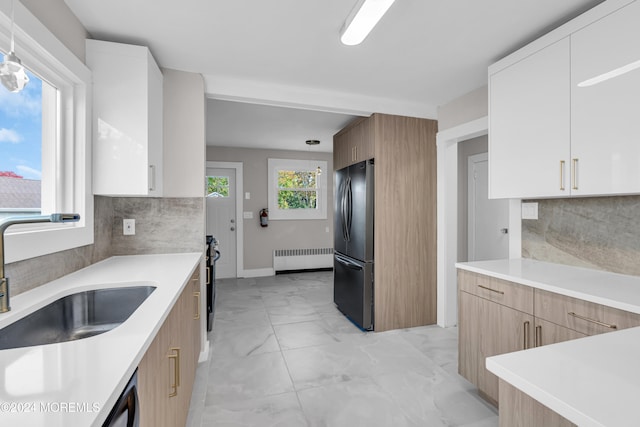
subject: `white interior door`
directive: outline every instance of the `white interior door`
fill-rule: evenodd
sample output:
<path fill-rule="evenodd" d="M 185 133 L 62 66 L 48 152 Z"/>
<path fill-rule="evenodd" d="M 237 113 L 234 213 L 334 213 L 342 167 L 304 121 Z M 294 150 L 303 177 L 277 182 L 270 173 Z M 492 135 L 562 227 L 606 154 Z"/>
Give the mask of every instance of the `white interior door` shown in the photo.
<path fill-rule="evenodd" d="M 509 238 L 508 234 L 509 220 L 509 201 L 505 199 L 488 199 L 488 157 L 487 153 L 469 156 L 468 167 L 468 210 L 468 261 L 476 261 L 494 259 L 503 259 L 509 257 Z"/>
<path fill-rule="evenodd" d="M 237 250 L 236 185 L 235 169 L 217 168 L 207 168 L 207 181 L 211 183 L 208 187 L 206 202 L 207 228 L 207 235 L 213 235 L 218 241 L 218 246 L 221 256 L 216 265 L 216 278 L 229 278 L 236 277 Z"/>

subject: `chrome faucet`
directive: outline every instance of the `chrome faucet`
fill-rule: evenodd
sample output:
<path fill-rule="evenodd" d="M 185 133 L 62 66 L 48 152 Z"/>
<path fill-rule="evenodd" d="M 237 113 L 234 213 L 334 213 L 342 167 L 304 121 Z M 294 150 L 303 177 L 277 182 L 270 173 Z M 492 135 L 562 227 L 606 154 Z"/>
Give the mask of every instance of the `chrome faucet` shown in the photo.
<path fill-rule="evenodd" d="M 52 222 L 57 223 L 76 222 L 80 220 L 80 215 L 75 213 L 70 214 L 62 213 L 57 213 L 49 215 L 28 216 L 16 217 L 9 217 L 0 221 L 0 313 L 4 313 L 10 311 L 9 287 L 9 279 L 5 277 L 4 237 L 4 232 L 9 226 L 17 224 L 33 223 Z"/>

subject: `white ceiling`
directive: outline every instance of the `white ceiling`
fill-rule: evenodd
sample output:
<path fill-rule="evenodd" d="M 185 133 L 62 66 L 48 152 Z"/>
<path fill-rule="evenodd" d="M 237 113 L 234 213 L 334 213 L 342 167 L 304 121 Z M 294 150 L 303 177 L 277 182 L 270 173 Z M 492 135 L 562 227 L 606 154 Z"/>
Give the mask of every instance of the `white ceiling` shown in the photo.
<path fill-rule="evenodd" d="M 366 40 L 360 46 L 343 46 L 339 40 L 339 30 L 356 1 L 350 0 L 64 0 L 95 39 L 148 45 L 161 67 L 200 73 L 205 77 L 207 96 L 220 100 L 209 103 L 210 110 L 227 112 L 227 119 L 208 123 L 208 143 L 215 145 L 244 144 L 278 145 L 278 141 L 288 144 L 310 138 L 326 123 L 326 136 L 339 124 L 357 115 L 379 112 L 436 118 L 438 107 L 486 83 L 488 65 L 562 23 L 601 2 L 596 0 L 397 0 Z M 314 114 L 306 110 L 332 111 L 341 115 Z M 256 107 L 256 103 L 290 108 Z M 284 112 L 293 114 L 288 126 Z M 244 106 L 224 101 L 250 102 Z M 309 134 L 301 137 L 305 125 Z"/>

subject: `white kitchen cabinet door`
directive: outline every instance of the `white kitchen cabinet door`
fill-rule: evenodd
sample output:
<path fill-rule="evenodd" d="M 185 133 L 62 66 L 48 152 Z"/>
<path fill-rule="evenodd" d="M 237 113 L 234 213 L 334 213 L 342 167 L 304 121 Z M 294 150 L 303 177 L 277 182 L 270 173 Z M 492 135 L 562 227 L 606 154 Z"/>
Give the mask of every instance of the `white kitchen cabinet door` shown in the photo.
<path fill-rule="evenodd" d="M 571 39 L 571 78 L 572 88 L 571 101 L 572 163 L 578 163 L 572 187 L 572 195 L 592 195 L 640 193 L 640 1 L 636 1 L 572 34 Z M 627 66 L 631 71 L 620 74 Z"/>
<path fill-rule="evenodd" d="M 162 144 L 163 82 L 162 74 L 147 47 L 93 40 L 86 40 L 86 61 L 93 74 L 93 194 L 116 196 L 162 196 L 163 148 Z"/>
<path fill-rule="evenodd" d="M 566 37 L 509 66 L 489 75 L 489 105 L 489 198 L 527 198 L 569 196 L 570 124 L 570 65 L 569 38 Z"/>

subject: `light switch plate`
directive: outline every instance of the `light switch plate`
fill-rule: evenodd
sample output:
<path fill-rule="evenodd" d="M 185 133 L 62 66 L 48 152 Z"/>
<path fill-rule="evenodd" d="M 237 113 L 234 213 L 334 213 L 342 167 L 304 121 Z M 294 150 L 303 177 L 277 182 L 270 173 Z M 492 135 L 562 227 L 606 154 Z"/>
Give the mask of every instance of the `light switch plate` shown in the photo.
<path fill-rule="evenodd" d="M 529 202 L 525 203 L 522 203 L 522 219 L 526 219 L 537 220 L 538 218 L 538 203 L 536 202 Z"/>

